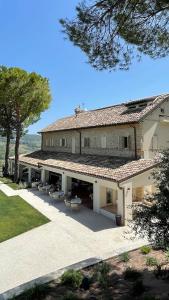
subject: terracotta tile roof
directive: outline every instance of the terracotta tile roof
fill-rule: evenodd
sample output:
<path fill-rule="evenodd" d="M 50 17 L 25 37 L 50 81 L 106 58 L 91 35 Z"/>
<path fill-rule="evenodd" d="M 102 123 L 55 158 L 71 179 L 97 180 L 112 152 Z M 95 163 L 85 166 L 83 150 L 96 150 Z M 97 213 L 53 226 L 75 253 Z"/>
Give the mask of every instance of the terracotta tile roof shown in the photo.
<path fill-rule="evenodd" d="M 55 167 L 59 169 L 95 177 L 111 181 L 121 182 L 127 179 L 154 167 L 160 162 L 158 160 L 148 159 L 149 160 L 141 159 L 132 161 L 127 159 L 107 156 L 81 155 L 76 154 L 60 153 L 55 153 L 40 151 L 38 151 L 33 153 L 25 155 L 20 155 L 19 160 L 21 162 L 26 163 L 32 166 L 38 166 L 39 163 L 42 166 Z"/>
<path fill-rule="evenodd" d="M 42 132 L 58 131 L 65 130 L 85 128 L 105 126 L 121 124 L 132 123 L 136 123 L 140 121 L 148 114 L 169 97 L 169 93 L 164 95 L 156 96 L 148 98 L 135 100 L 136 101 L 131 101 L 117 105 L 112 106 L 94 110 L 84 111 L 76 115 L 71 116 L 64 118 L 58 120 L 41 131 Z M 129 109 L 129 105 L 143 104 L 144 102 L 148 105 L 145 107 L 139 107 L 138 109 L 132 110 Z"/>

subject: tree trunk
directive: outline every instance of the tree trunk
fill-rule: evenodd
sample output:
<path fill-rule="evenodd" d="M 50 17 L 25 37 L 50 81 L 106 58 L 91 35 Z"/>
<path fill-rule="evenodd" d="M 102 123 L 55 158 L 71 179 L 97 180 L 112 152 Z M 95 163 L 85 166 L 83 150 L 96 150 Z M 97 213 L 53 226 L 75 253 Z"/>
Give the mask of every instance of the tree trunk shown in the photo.
<path fill-rule="evenodd" d="M 8 171 L 9 163 L 8 165 L 9 155 L 10 142 L 11 132 L 9 128 L 6 133 L 6 144 L 5 159 L 5 165 L 3 175 L 6 176 L 9 174 L 9 169 Z"/>
<path fill-rule="evenodd" d="M 18 182 L 19 178 L 19 149 L 20 139 L 21 133 L 21 129 L 20 124 L 17 128 L 16 133 L 15 149 L 15 165 L 14 178 L 14 182 Z"/>

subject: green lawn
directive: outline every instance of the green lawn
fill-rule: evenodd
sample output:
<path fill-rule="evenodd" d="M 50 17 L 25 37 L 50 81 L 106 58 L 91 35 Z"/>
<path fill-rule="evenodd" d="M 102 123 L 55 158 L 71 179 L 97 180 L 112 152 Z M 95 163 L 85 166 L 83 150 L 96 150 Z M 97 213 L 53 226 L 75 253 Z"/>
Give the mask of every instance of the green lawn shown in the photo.
<path fill-rule="evenodd" d="M 5 177 L 0 177 L 0 181 L 4 183 L 5 184 L 6 184 L 10 187 L 15 190 L 23 189 L 23 186 L 20 185 L 16 183 L 12 182 L 13 181 L 9 178 Z"/>
<path fill-rule="evenodd" d="M 0 191 L 0 242 L 2 242 L 13 237 L 25 232 L 29 230 L 49 222 L 49 220 L 43 215 L 31 206 L 20 197 L 18 196 L 14 196 L 10 197 L 6 196 L 3 192 Z"/>

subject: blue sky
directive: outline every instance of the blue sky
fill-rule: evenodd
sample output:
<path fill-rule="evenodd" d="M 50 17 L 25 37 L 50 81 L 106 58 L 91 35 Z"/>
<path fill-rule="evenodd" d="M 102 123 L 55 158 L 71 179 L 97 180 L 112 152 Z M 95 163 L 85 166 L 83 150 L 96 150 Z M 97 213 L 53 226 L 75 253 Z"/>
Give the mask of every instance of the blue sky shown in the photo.
<path fill-rule="evenodd" d="M 115 104 L 126 100 L 139 98 L 169 92 L 169 58 L 157 60 L 152 60 L 147 57 L 143 58 L 141 63 L 135 62 L 129 71 L 101 72 L 94 70 L 87 62 L 86 56 L 77 48 L 73 46 L 70 42 L 65 40 L 58 20 L 65 17 L 72 17 L 75 13 L 74 9 L 78 1 L 74 0 L 0 0 L 0 9 L 1 13 L 0 24 L 0 65 L 17 66 L 24 69 L 37 72 L 49 79 L 53 99 L 49 110 L 42 114 L 41 120 L 29 128 L 29 133 L 35 133 L 50 123 L 61 117 L 72 114 L 75 107 L 80 104 L 85 103 L 86 109 L 91 109 Z"/>

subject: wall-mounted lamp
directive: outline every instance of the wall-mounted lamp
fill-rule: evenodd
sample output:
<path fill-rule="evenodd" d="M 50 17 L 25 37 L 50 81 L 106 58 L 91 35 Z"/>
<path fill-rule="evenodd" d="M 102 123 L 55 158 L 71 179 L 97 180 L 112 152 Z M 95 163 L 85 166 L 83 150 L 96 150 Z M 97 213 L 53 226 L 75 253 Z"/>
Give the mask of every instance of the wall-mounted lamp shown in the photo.
<path fill-rule="evenodd" d="M 38 168 L 42 168 L 43 167 L 39 164 L 41 163 L 38 163 Z"/>
<path fill-rule="evenodd" d="M 130 191 L 130 187 L 129 188 L 128 186 L 127 191 Z"/>

